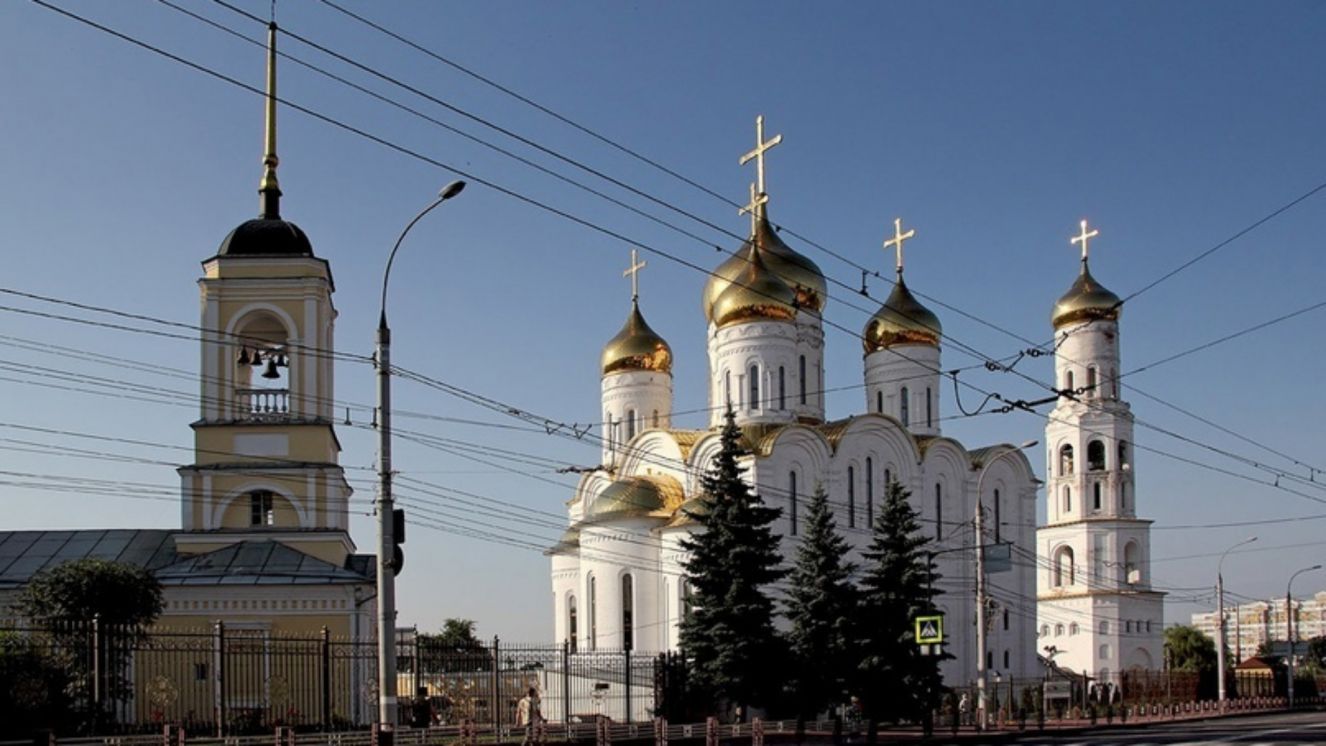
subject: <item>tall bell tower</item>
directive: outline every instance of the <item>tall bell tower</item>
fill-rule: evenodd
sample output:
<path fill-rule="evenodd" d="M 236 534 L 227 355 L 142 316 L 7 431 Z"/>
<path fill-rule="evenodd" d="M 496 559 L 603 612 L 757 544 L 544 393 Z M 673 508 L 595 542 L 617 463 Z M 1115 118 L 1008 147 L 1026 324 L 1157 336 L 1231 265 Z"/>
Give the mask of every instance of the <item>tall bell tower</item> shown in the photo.
<path fill-rule="evenodd" d="M 333 335 L 336 312 L 332 302 L 333 280 L 328 262 L 315 256 L 308 238 L 297 225 L 280 218 L 276 147 L 275 25 L 269 31 L 268 85 L 264 171 L 260 184 L 260 216 L 238 226 L 225 238 L 216 254 L 203 262 L 203 277 L 199 280 L 201 308 L 201 413 L 195 424 L 195 462 L 179 469 L 182 480 L 182 527 L 187 531 L 207 533 L 211 541 L 196 535 L 180 539 L 180 551 L 212 551 L 223 536 L 277 538 L 299 550 L 340 566 L 354 548 L 348 533 L 348 501 L 351 490 L 338 463 L 340 445 L 334 432 Z"/>
<path fill-rule="evenodd" d="M 1087 242 L 1099 233 L 1082 221 L 1080 234 L 1071 241 L 1082 244 L 1080 275 L 1053 310 L 1056 388 L 1061 394 L 1046 426 L 1047 522 L 1037 531 L 1038 554 L 1043 560 L 1038 583 L 1039 646 L 1064 654 L 1054 662 L 1113 687 L 1126 683 L 1123 673 L 1131 669 L 1153 669 L 1162 666 L 1163 593 L 1151 589 L 1149 531 L 1151 520 L 1138 518 L 1133 461 L 1133 418 L 1128 403 L 1121 398 L 1119 382 L 1121 299 L 1096 281 L 1089 271 Z"/>

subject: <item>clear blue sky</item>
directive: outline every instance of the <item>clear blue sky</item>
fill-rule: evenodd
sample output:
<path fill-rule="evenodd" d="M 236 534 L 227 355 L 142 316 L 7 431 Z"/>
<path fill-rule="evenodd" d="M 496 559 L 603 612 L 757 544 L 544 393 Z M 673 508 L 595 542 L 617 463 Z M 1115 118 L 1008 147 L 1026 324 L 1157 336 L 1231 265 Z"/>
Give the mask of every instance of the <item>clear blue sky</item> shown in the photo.
<path fill-rule="evenodd" d="M 1077 259 L 1067 240 L 1085 215 L 1102 231 L 1092 250 L 1095 276 L 1124 296 L 1326 181 L 1325 5 L 1310 2 L 756 4 L 752 3 L 345 3 L 354 9 L 740 202 L 753 175 L 736 161 L 752 144 L 755 114 L 786 139 L 768 158 L 772 218 L 859 263 L 890 267 L 879 245 L 897 215 L 919 231 L 907 252 L 913 288 L 1024 338 L 1048 339 L 1050 307 L 1073 279 Z M 259 98 L 25 2 L 0 5 L 0 231 L 5 243 L 2 286 L 196 324 L 198 267 L 233 226 L 256 214 L 262 122 Z M 598 351 L 624 320 L 630 290 L 621 277 L 630 246 L 477 185 L 419 225 L 399 258 L 390 301 L 397 364 L 556 419 L 584 423 L 598 417 Z M 0 312 L 0 422 L 145 441 L 177 450 L 0 428 L 0 495 L 8 528 L 178 526 L 174 464 L 189 461 L 197 344 Z M 1139 425 L 1137 443 L 1251 477 L 1261 485 L 1143 450 L 1137 454 L 1138 511 L 1152 518 L 1156 585 L 1178 589 L 1165 613 L 1174 622 L 1210 605 L 1214 552 L 1256 532 L 1259 550 L 1227 561 L 1228 588 L 1250 596 L 1280 595 L 1292 570 L 1326 559 L 1326 505 L 1272 487 L 1273 475 Z M 370 353 L 381 267 L 395 234 L 452 174 L 284 108 L 279 141 L 284 215 L 302 226 L 336 273 L 339 351 Z M 1323 300 L 1324 191 L 1127 304 L 1123 319 L 1124 370 Z M 1315 382 L 1323 362 L 1321 309 L 1127 379 L 1144 391 L 1299 460 L 1325 468 L 1326 405 Z M 714 267 L 734 239 L 596 181 L 595 186 L 704 238 L 697 242 L 285 62 L 280 95 L 703 266 Z M 283 26 L 588 164 L 735 233 L 746 229 L 735 210 L 313 2 L 285 2 L 277 10 Z M 548 561 L 536 551 L 414 527 L 401 586 L 402 621 L 432 628 L 451 615 L 477 619 L 481 634 L 537 641 L 550 635 Z M 538 475 L 525 477 L 402 441 L 396 459 L 404 475 L 497 498 L 531 520 L 515 538 L 547 545 L 558 534 L 542 512 L 562 515 L 574 481 L 545 467 L 482 456 Z M 54 2 L 254 85 L 262 85 L 263 53 L 155 2 Z M 705 407 L 702 274 L 652 254 L 642 280 L 643 310 L 676 353 L 676 410 Z M 397 426 L 578 465 L 597 462 L 595 444 L 456 422 L 401 418 Z M 1138 420 L 1306 477 L 1307 470 L 1128 390 Z M 286 39 L 285 49 L 578 179 L 590 177 Z M 931 302 L 946 329 L 945 367 L 973 365 L 954 340 L 1000 358 L 1028 345 Z M 945 431 L 971 445 L 1042 437 L 1043 417 L 1017 412 L 946 422 Z M 399 409 L 508 425 L 514 421 L 404 381 L 395 396 Z M 343 461 L 367 512 L 375 444 L 370 430 L 342 427 Z M 859 341 L 828 329 L 829 386 L 860 383 Z M 174 404 L 148 400 L 88 394 L 91 375 L 183 394 Z M 360 406 L 373 401 L 371 368 L 347 362 L 337 370 L 338 398 Z M 16 450 L 14 439 L 130 455 L 150 463 L 122 463 Z M 974 370 L 963 379 L 1015 399 L 1045 394 L 1015 375 Z M 202 0 L 177 2 L 259 39 L 263 28 Z M 65 476 L 115 480 L 108 494 L 68 494 L 44 489 Z M 859 284 L 857 270 L 790 238 L 837 280 Z M 140 370 L 52 354 L 54 346 L 134 359 Z M 827 318 L 859 330 L 867 313 L 832 300 Z M 831 395 L 832 417 L 862 411 L 859 389 Z M 1255 527 L 1185 529 L 1178 526 L 1291 517 L 1305 520 Z M 479 510 L 443 503 L 452 524 L 474 529 Z M 1022 360 L 1017 369 L 1049 382 L 1049 360 Z M 361 548 L 372 547 L 371 522 L 360 514 L 353 529 Z M 0 305 L 58 312 L 58 308 L 5 295 Z M 1311 485 L 1284 485 L 1326 501 L 1326 477 Z M 835 298 L 872 311 L 876 303 L 833 287 Z M 1303 576 L 1298 591 L 1326 587 L 1326 576 Z M 235 1 L 264 17 L 268 2 Z"/>

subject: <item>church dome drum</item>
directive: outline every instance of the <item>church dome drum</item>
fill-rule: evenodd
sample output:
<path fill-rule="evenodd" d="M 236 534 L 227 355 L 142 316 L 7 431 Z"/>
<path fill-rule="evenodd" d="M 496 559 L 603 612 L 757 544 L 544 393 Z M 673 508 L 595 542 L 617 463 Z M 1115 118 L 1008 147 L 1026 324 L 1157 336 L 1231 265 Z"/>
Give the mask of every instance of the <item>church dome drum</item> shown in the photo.
<path fill-rule="evenodd" d="M 868 322 L 863 332 L 864 353 L 867 354 L 899 344 L 921 344 L 938 346 L 942 335 L 942 326 L 937 316 L 915 298 L 900 275 L 893 290 L 879 310 Z"/>
<path fill-rule="evenodd" d="M 624 326 L 604 347 L 601 359 L 603 375 L 627 371 L 649 371 L 670 374 L 672 365 L 672 352 L 668 343 L 648 325 L 639 309 L 638 303 L 633 302 L 631 312 Z"/>
<path fill-rule="evenodd" d="M 1101 320 L 1117 320 L 1120 312 L 1121 302 L 1118 296 L 1104 287 L 1091 275 L 1087 262 L 1084 260 L 1078 277 L 1068 291 L 1056 302 L 1052 314 L 1052 323 L 1055 328 L 1080 321 Z"/>

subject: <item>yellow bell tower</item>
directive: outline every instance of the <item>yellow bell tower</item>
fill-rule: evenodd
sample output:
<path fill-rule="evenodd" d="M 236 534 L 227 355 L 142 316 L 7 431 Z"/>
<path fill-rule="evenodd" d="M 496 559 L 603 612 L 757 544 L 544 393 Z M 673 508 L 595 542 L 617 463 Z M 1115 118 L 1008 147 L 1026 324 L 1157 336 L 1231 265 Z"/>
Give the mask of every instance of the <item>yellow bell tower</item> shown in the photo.
<path fill-rule="evenodd" d="M 195 463 L 178 469 L 182 479 L 182 526 L 188 533 L 177 538 L 181 553 L 204 553 L 241 541 L 271 539 L 338 566 L 355 550 L 348 533 L 348 502 L 351 490 L 338 463 L 340 446 L 334 432 L 333 335 L 336 312 L 332 302 L 334 284 L 328 262 L 315 256 L 304 231 L 280 217 L 276 168 L 275 27 L 269 37 L 264 173 L 260 185 L 260 216 L 233 229 L 214 256 L 204 261 L 200 285 L 201 317 L 201 414 L 195 424 Z"/>

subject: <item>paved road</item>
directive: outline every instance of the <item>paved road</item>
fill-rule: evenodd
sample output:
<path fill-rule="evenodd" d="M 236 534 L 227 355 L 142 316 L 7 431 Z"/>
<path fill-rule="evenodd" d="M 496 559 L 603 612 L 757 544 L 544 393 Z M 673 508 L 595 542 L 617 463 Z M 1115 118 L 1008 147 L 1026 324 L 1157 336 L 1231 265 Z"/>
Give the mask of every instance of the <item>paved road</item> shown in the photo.
<path fill-rule="evenodd" d="M 1201 721 L 1159 723 L 1142 726 L 1117 727 L 1077 733 L 1028 735 L 1013 739 L 1004 743 L 1073 745 L 1078 744 L 1118 744 L 1132 746 L 1160 745 L 1181 746 L 1192 744 L 1244 744 L 1253 745 L 1326 744 L 1326 712 L 1298 712 L 1223 718 Z"/>

